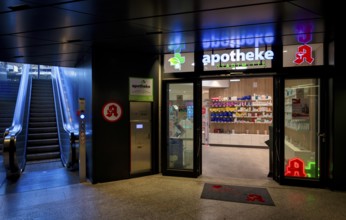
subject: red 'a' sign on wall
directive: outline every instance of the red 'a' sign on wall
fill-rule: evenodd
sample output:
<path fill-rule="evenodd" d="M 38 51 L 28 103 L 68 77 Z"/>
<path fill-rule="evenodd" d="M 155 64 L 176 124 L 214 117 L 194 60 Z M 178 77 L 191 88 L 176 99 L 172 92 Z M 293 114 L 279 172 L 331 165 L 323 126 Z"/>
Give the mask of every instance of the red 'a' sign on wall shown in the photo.
<path fill-rule="evenodd" d="M 304 44 L 304 45 L 298 47 L 297 49 L 298 49 L 296 53 L 296 58 L 293 62 L 299 65 L 300 64 L 304 62 L 304 61 L 310 64 L 312 64 L 314 60 L 313 56 L 312 55 L 312 47 L 308 45 Z"/>

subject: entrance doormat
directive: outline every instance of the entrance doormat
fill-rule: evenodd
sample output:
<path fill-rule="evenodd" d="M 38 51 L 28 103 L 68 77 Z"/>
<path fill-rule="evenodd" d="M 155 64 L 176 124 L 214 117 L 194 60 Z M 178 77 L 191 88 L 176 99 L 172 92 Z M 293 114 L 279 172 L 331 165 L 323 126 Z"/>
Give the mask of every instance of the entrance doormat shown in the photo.
<path fill-rule="evenodd" d="M 205 183 L 201 196 L 202 199 L 209 199 L 225 201 L 244 203 L 264 205 L 275 206 L 275 205 L 269 193 L 266 188 L 247 187 L 241 186 L 225 185 L 213 184 Z"/>

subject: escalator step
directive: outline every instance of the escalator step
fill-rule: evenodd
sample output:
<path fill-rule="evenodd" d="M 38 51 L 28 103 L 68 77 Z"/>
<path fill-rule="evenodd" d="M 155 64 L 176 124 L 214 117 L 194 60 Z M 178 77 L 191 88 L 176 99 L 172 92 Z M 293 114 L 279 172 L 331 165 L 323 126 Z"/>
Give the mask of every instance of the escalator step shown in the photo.
<path fill-rule="evenodd" d="M 33 128 L 29 128 L 29 134 L 34 133 L 46 133 L 57 132 L 57 128 L 55 127 L 31 127 Z"/>
<path fill-rule="evenodd" d="M 41 122 L 56 122 L 56 118 L 54 117 L 30 117 L 30 123 Z"/>
<path fill-rule="evenodd" d="M 27 141 L 27 145 L 28 147 L 35 146 L 51 145 L 55 145 L 59 144 L 58 138 L 53 138 L 55 139 L 43 139 L 29 140 Z"/>
<path fill-rule="evenodd" d="M 49 106 L 42 106 L 35 108 L 31 107 L 33 108 L 30 108 L 30 113 L 42 113 L 53 112 L 55 111 L 53 106 L 51 105 Z"/>
<path fill-rule="evenodd" d="M 37 146 L 31 147 L 27 147 L 27 154 L 40 153 L 55 152 L 59 152 L 59 145 L 45 145 L 43 146 Z"/>
<path fill-rule="evenodd" d="M 56 122 L 29 122 L 29 128 L 36 128 L 51 127 L 56 127 Z"/>
<path fill-rule="evenodd" d="M 49 159 L 56 159 L 60 158 L 60 153 L 58 152 L 54 152 L 52 153 L 47 153 L 31 154 L 27 154 L 26 158 L 28 162 L 29 161 L 46 160 Z"/>
<path fill-rule="evenodd" d="M 54 112 L 50 112 L 44 113 L 46 112 L 36 113 L 32 113 L 31 111 L 30 116 L 30 118 L 39 117 L 54 117 L 55 119 L 55 114 Z"/>
<path fill-rule="evenodd" d="M 47 139 L 58 138 L 58 133 L 56 132 L 50 133 L 46 132 L 48 133 L 29 133 L 28 136 L 28 140 L 43 139 Z"/>

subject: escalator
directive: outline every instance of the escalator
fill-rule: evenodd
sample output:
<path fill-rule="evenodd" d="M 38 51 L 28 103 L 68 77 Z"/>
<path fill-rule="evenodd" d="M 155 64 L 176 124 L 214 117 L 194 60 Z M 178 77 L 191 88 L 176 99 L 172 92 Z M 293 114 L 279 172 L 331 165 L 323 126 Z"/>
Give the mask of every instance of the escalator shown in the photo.
<path fill-rule="evenodd" d="M 15 108 L 17 96 L 19 85 L 19 81 L 16 81 L 0 80 L 0 152 L 2 152 L 4 135 L 6 128 L 10 127 L 12 123 L 14 110 Z"/>
<path fill-rule="evenodd" d="M 4 154 L 3 158 L 5 170 L 1 172 L 0 176 L 1 180 L 0 191 L 0 195 L 4 194 L 28 191 L 79 183 L 78 170 L 68 170 L 67 163 L 68 163 L 70 143 L 69 138 L 69 132 L 63 131 L 60 113 L 62 111 L 58 100 L 57 105 L 54 99 L 61 100 L 56 96 L 57 92 L 57 88 L 52 79 L 33 79 L 28 82 L 27 98 L 23 99 L 22 106 L 23 110 L 20 115 L 23 115 L 22 128 L 20 132 L 16 132 L 15 135 L 11 135 L 11 139 L 7 136 L 4 143 Z M 10 130 L 10 134 L 15 133 Z M 5 177 L 2 173 L 6 173 Z M 14 141 L 8 141 L 13 139 Z"/>
<path fill-rule="evenodd" d="M 59 139 L 56 119 L 54 99 L 52 84 L 52 80 L 46 80 L 32 79 L 32 88 L 30 109 L 27 144 L 26 155 L 26 159 L 27 163 L 47 162 L 52 161 L 60 161 L 60 154 Z"/>

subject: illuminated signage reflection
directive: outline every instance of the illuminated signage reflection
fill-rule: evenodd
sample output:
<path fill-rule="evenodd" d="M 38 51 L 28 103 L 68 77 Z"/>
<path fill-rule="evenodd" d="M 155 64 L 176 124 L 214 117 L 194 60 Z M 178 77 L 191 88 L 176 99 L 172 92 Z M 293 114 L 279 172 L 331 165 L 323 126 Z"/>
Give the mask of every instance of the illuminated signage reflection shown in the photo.
<path fill-rule="evenodd" d="M 243 30 L 238 30 L 232 29 L 232 32 L 228 33 L 222 32 L 223 31 L 217 32 L 216 31 L 210 32 L 206 32 L 203 34 L 202 45 L 203 49 L 239 48 L 250 47 L 259 47 L 268 45 L 272 45 L 274 42 L 274 34 L 271 27 L 265 27 L 261 26 L 256 28 Z"/>
<path fill-rule="evenodd" d="M 303 44 L 307 44 L 308 43 L 312 40 L 312 36 L 313 26 L 312 24 L 299 24 L 295 26 L 297 27 L 296 28 L 295 33 L 297 33 L 297 41 Z"/>
<path fill-rule="evenodd" d="M 307 45 L 312 39 L 312 34 L 313 28 L 312 24 L 298 24 L 296 26 L 297 40 L 298 42 L 304 44 L 302 45 L 297 47 L 296 58 L 293 62 L 296 64 L 300 65 L 304 62 L 311 64 L 314 62 L 313 54 L 312 52 L 313 50 L 311 46 Z"/>

